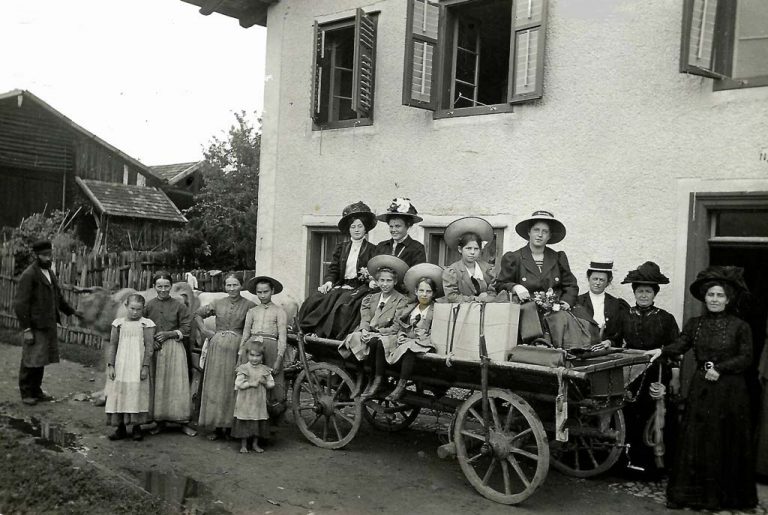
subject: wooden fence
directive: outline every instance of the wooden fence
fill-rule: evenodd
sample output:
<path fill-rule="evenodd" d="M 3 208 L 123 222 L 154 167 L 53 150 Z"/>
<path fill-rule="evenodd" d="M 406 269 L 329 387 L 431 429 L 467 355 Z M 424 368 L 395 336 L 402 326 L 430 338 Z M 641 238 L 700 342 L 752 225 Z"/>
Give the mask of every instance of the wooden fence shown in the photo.
<path fill-rule="evenodd" d="M 128 252 L 104 254 L 95 256 L 85 253 L 55 256 L 53 266 L 59 280 L 64 297 L 75 308 L 78 304 L 78 294 L 75 288 L 102 287 L 113 292 L 123 288 L 132 288 L 139 291 L 151 288 L 153 274 L 160 270 L 168 271 L 175 282 L 186 280 L 185 275 L 189 271 L 197 279 L 199 291 L 223 291 L 224 273 L 196 270 L 184 270 L 165 253 L 139 252 Z M 18 329 L 19 325 L 14 312 L 13 305 L 19 276 L 14 275 L 16 265 L 14 255 L 4 249 L 0 249 L 0 327 L 11 329 Z M 59 332 L 59 339 L 64 342 L 77 344 L 99 349 L 102 345 L 101 336 L 84 327 L 79 326 L 77 317 L 63 317 Z M 256 275 L 253 271 L 243 271 L 246 280 Z"/>

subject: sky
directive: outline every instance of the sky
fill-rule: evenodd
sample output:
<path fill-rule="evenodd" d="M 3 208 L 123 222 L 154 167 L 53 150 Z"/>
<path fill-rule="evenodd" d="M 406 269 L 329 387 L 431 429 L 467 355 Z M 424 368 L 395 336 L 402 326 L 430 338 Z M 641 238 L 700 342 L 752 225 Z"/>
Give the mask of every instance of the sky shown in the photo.
<path fill-rule="evenodd" d="M 0 93 L 15 89 L 28 90 L 87 130 L 148 166 L 203 159 L 202 149 L 215 136 L 222 136 L 235 120 L 233 113 L 244 109 L 255 123 L 256 114 L 262 112 L 266 37 L 266 28 L 258 26 L 243 30 L 235 19 L 215 13 L 207 17 L 199 14 L 197 6 L 177 0 L 3 0 L 0 18 L 0 48 L 4 48 L 0 78 Z"/>

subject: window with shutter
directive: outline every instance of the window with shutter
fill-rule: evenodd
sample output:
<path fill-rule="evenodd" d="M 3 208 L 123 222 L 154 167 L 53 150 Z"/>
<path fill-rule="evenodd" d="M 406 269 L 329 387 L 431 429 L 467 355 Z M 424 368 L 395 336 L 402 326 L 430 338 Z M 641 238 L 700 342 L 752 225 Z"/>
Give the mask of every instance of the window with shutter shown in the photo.
<path fill-rule="evenodd" d="M 459 116 L 512 111 L 512 105 L 541 98 L 543 91 L 543 64 L 546 27 L 547 0 L 409 0 L 406 40 L 403 93 L 403 103 L 410 106 L 436 110 L 435 117 Z"/>
<path fill-rule="evenodd" d="M 314 48 L 313 79 L 311 93 L 312 117 L 315 129 L 348 127 L 371 124 L 373 120 L 375 72 L 376 16 L 364 12 L 358 8 L 355 18 L 321 25 L 316 22 L 314 29 Z"/>
<path fill-rule="evenodd" d="M 768 3 L 764 0 L 685 0 L 682 21 L 682 34 L 680 64 L 680 71 L 715 79 L 713 89 L 718 90 L 762 86 L 768 86 Z"/>

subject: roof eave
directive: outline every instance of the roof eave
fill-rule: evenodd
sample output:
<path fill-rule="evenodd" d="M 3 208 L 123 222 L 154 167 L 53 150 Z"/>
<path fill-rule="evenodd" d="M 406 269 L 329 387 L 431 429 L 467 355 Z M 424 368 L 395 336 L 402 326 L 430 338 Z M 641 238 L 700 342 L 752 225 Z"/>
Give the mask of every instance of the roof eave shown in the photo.
<path fill-rule="evenodd" d="M 280 0 L 181 0 L 200 7 L 199 13 L 207 16 L 215 12 L 237 19 L 241 27 L 248 28 L 254 25 L 267 27 L 267 17 L 268 7 Z"/>

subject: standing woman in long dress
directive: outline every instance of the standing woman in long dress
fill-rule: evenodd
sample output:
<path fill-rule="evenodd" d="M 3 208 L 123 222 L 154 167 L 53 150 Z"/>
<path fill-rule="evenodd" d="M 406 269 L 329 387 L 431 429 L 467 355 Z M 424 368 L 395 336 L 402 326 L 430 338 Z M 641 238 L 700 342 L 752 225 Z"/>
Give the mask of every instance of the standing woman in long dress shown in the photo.
<path fill-rule="evenodd" d="M 225 429 L 231 429 L 233 422 L 235 391 L 233 387 L 235 380 L 235 369 L 238 365 L 237 358 L 247 312 L 256 305 L 241 295 L 243 276 L 239 273 L 231 273 L 226 276 L 225 287 L 227 297 L 219 299 L 210 304 L 200 307 L 195 314 L 195 321 L 200 331 L 209 339 L 207 357 L 204 372 L 198 427 L 212 431 L 208 439 L 214 440 L 223 436 Z M 208 330 L 202 320 L 210 316 L 216 316 L 215 331 Z"/>
<path fill-rule="evenodd" d="M 737 305 L 737 296 L 748 292 L 743 279 L 743 269 L 736 267 L 713 266 L 699 273 L 690 287 L 691 294 L 706 305 L 706 314 L 687 321 L 678 340 L 662 349 L 665 356 L 676 356 L 692 348 L 697 366 L 691 383 L 679 438 L 679 445 L 667 489 L 667 507 L 675 509 L 686 507 L 716 511 L 725 510 L 748 510 L 757 506 L 750 404 L 746 373 L 752 362 L 752 341 L 750 325 L 733 314 L 731 307 Z"/>
<path fill-rule="evenodd" d="M 369 279 L 364 269 L 369 259 L 375 255 L 375 245 L 367 241 L 366 236 L 377 224 L 376 216 L 365 203 L 359 201 L 344 208 L 338 227 L 341 233 L 350 236 L 351 240 L 342 242 L 337 245 L 322 284 L 317 290 L 304 301 L 298 314 L 300 329 L 306 333 L 313 333 L 323 337 L 342 340 L 359 322 L 359 311 L 363 298 L 370 292 Z"/>
<path fill-rule="evenodd" d="M 660 289 L 660 285 L 668 284 L 669 280 L 662 272 L 656 263 L 648 261 L 628 273 L 621 284 L 631 284 L 636 303 L 623 318 L 620 332 L 616 337 L 629 349 L 648 351 L 654 349 L 659 349 L 674 342 L 679 334 L 679 327 L 673 315 L 653 304 Z M 656 361 L 644 373 L 629 384 L 628 390 L 634 394 L 634 401 L 623 408 L 626 419 L 628 451 L 627 455 L 632 465 L 640 467 L 651 477 L 658 477 L 664 468 L 661 457 L 657 459 L 655 449 L 645 443 L 645 429 L 649 419 L 654 417 L 657 403 L 650 393 L 652 383 L 658 382 L 661 373 L 661 382 L 671 394 L 677 389 L 679 370 Z M 677 433 L 675 410 L 668 405 L 665 419 L 664 442 L 666 449 L 666 464 L 670 462 L 671 452 L 674 448 Z M 670 385 L 674 374 L 674 384 Z"/>

